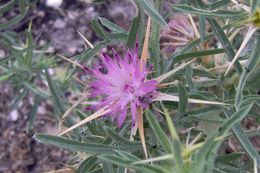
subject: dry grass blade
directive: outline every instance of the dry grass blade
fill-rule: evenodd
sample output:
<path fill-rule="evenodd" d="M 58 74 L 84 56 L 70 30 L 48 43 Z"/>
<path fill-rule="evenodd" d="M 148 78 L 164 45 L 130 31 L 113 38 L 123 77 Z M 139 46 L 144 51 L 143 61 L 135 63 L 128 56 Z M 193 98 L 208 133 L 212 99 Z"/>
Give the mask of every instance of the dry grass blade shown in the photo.
<path fill-rule="evenodd" d="M 149 157 L 147 155 L 147 151 L 145 139 L 144 133 L 143 122 L 143 109 L 140 107 L 138 107 L 138 123 L 137 121 L 138 125 L 138 128 L 141 141 L 144 151 L 145 155 L 145 158 Z"/>
<path fill-rule="evenodd" d="M 94 47 L 94 45 L 89 41 L 88 40 L 82 33 L 78 31 L 79 34 L 90 48 L 93 49 Z M 98 52 L 97 51 L 97 55 L 100 57 L 102 55 Z"/>
<path fill-rule="evenodd" d="M 92 45 L 90 41 L 88 41 L 88 40 L 82 33 L 78 31 L 79 34 L 87 44 L 89 47 L 93 49 L 94 48 L 93 43 Z"/>
<path fill-rule="evenodd" d="M 77 62 L 71 60 L 60 54 L 57 54 L 58 56 L 71 63 L 75 65 L 76 66 L 77 66 L 82 69 L 85 69 L 81 66 L 83 65 L 81 65 Z"/>
<path fill-rule="evenodd" d="M 150 30 L 151 22 L 151 18 L 149 17 L 148 19 L 146 31 L 145 38 L 143 46 L 143 48 L 141 56 L 141 69 L 142 67 L 142 63 L 146 64 L 146 63 L 148 56 L 148 48 L 149 42 Z"/>
<path fill-rule="evenodd" d="M 136 124 L 133 128 L 132 126 L 130 137 L 130 141 L 134 141 L 134 137 L 136 134 L 138 128 L 138 124 Z"/>
<path fill-rule="evenodd" d="M 244 40 L 241 45 L 235 56 L 232 61 L 224 75 L 224 76 L 227 75 L 233 65 L 238 58 L 238 57 L 242 51 L 245 47 L 248 42 L 257 29 L 257 28 L 252 25 L 249 27 L 249 28 L 247 33 L 244 39 Z"/>
<path fill-rule="evenodd" d="M 162 88 L 165 87 L 172 85 L 176 85 L 180 82 L 176 80 L 176 81 L 165 83 L 158 84 L 158 88 Z"/>
<path fill-rule="evenodd" d="M 235 4 L 249 13 L 250 13 L 250 7 L 249 7 L 245 5 L 240 2 L 238 2 L 235 0 L 230 0 Z"/>
<path fill-rule="evenodd" d="M 193 62 L 195 59 L 194 59 L 190 61 L 181 65 L 174 69 L 154 79 L 158 81 L 158 83 L 160 83 L 164 80 L 178 71 L 182 69 L 186 66 Z"/>
<path fill-rule="evenodd" d="M 96 101 L 84 101 L 86 102 L 81 102 L 82 105 L 94 105 L 99 103 Z"/>
<path fill-rule="evenodd" d="M 62 119 L 66 118 L 68 115 L 69 117 L 69 115 L 73 109 L 85 100 L 86 98 L 87 93 L 85 92 L 84 92 L 81 97 L 77 100 L 75 104 L 74 104 L 63 114 Z"/>
<path fill-rule="evenodd" d="M 173 159 L 174 158 L 173 154 L 169 154 L 167 155 L 161 156 L 159 157 L 151 158 L 144 160 L 134 162 L 131 164 L 142 164 L 154 162 L 159 161 Z"/>
<path fill-rule="evenodd" d="M 100 117 L 104 115 L 110 111 L 111 110 L 107 109 L 107 106 L 105 107 L 102 109 L 101 109 L 93 114 L 87 117 L 83 120 L 79 122 L 71 127 L 60 133 L 59 136 L 63 135 L 64 134 L 68 133 L 68 132 L 73 130 L 80 126 L 85 124 L 90 121 Z"/>
<path fill-rule="evenodd" d="M 195 33 L 195 36 L 198 38 L 200 38 L 200 34 L 196 25 L 191 15 L 189 13 L 188 15 L 189 19 L 192 25 L 193 29 Z"/>
<path fill-rule="evenodd" d="M 151 21 L 151 17 L 149 16 L 148 18 L 146 31 L 145 38 L 142 51 L 140 65 L 141 70 L 143 66 L 143 62 L 145 65 L 148 57 L 148 53 L 149 39 L 150 33 Z M 138 107 L 138 119 L 137 121 L 139 133 L 142 145 L 144 150 L 145 156 L 147 159 L 147 152 L 145 138 L 144 134 L 143 121 L 143 109 L 140 107 Z M 133 135 L 136 135 L 132 132 L 136 133 L 136 130 L 132 131 L 131 132 L 130 140 L 133 140 Z"/>
<path fill-rule="evenodd" d="M 258 170 L 257 161 L 258 160 L 254 159 L 254 173 L 258 173 Z"/>
<path fill-rule="evenodd" d="M 170 94 L 159 93 L 156 98 L 153 99 L 153 101 L 170 101 L 179 102 L 179 98 L 178 96 L 168 95 Z M 218 105 L 227 105 L 229 104 L 218 102 L 208 101 L 196 99 L 188 99 L 189 104 L 190 103 L 203 104 Z"/>

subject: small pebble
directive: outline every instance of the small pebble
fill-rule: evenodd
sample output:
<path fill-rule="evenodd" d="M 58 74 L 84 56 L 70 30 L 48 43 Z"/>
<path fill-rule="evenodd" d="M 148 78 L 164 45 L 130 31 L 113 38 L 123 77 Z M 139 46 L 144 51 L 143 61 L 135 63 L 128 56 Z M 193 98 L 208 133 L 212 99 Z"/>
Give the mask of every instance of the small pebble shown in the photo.
<path fill-rule="evenodd" d="M 43 115 L 47 113 L 45 108 L 43 106 L 39 106 L 37 112 L 38 114 L 42 114 Z"/>
<path fill-rule="evenodd" d="M 4 51 L 0 49 L 0 59 L 4 58 L 5 56 L 5 52 Z"/>
<path fill-rule="evenodd" d="M 75 54 L 76 50 L 77 52 L 77 47 L 72 47 L 74 46 L 70 47 L 69 46 L 68 50 L 70 53 Z"/>
<path fill-rule="evenodd" d="M 14 111 L 11 111 L 9 115 L 9 119 L 13 122 L 16 122 L 18 120 L 19 114 L 17 110 L 12 110 Z"/>
<path fill-rule="evenodd" d="M 64 22 L 64 21 L 60 19 L 56 19 L 53 25 L 54 25 L 54 28 L 61 29 L 65 27 L 66 27 L 66 22 Z"/>

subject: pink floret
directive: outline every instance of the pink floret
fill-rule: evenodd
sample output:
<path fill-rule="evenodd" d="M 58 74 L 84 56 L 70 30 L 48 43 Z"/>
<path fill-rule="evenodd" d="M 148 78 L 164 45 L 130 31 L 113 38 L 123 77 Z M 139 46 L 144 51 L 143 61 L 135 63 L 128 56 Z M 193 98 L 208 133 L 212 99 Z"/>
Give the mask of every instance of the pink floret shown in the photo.
<path fill-rule="evenodd" d="M 137 116 L 137 107 L 147 108 L 152 100 L 152 99 L 156 93 L 157 85 L 157 80 L 146 80 L 147 76 L 151 68 L 146 67 L 146 64 L 142 63 L 142 67 L 138 56 L 137 49 L 135 50 L 127 50 L 124 57 L 121 57 L 114 49 L 114 55 L 115 56 L 111 57 L 103 53 L 100 58 L 100 62 L 92 69 L 87 68 L 87 70 L 90 74 L 92 78 L 89 88 L 90 92 L 89 98 L 100 96 L 102 99 L 95 105 L 90 108 L 97 110 L 108 106 L 110 110 L 107 115 L 112 117 L 112 119 L 117 121 L 118 126 L 121 127 L 127 116 L 130 112 L 132 116 L 132 125 L 136 124 Z"/>

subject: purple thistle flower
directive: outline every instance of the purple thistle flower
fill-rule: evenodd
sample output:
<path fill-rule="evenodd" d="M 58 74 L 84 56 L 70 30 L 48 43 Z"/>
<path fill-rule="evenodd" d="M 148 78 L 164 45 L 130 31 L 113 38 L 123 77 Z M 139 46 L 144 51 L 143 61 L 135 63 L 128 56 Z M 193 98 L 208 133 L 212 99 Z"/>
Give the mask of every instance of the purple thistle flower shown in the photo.
<path fill-rule="evenodd" d="M 136 124 L 138 114 L 137 113 L 137 107 L 147 108 L 149 104 L 152 100 L 156 94 L 157 84 L 157 80 L 146 80 L 147 76 L 151 68 L 146 66 L 146 64 L 140 62 L 138 55 L 137 48 L 134 50 L 127 50 L 124 57 L 122 57 L 114 50 L 114 55 L 115 56 L 111 57 L 105 54 L 101 54 L 99 63 L 95 65 L 93 69 L 86 68 L 88 72 L 89 71 L 92 78 L 93 78 L 89 85 L 90 95 L 87 97 L 91 98 L 101 96 L 102 99 L 96 104 L 89 108 L 98 110 L 108 105 L 109 112 L 105 115 L 111 116 L 113 120 L 117 120 L 118 127 L 121 127 L 125 120 L 127 116 L 128 112 L 131 112 L 132 118 L 132 125 Z"/>
<path fill-rule="evenodd" d="M 186 46 L 188 43 L 196 38 L 195 33 L 191 24 L 188 18 L 184 15 L 180 15 L 182 14 L 174 16 L 174 18 L 169 21 L 168 26 L 169 29 L 167 30 L 163 30 L 161 34 L 160 42 L 161 44 L 161 48 L 162 52 L 166 54 L 168 56 L 172 54 L 178 48 Z"/>

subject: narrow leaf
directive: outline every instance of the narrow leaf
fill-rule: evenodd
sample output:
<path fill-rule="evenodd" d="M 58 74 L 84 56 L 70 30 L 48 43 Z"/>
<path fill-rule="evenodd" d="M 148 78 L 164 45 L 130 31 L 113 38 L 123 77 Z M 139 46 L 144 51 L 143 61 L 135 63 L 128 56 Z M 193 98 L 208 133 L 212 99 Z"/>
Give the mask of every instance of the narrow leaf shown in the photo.
<path fill-rule="evenodd" d="M 68 149 L 74 151 L 79 151 L 93 154 L 97 154 L 112 153 L 117 149 L 114 147 L 101 144 L 88 143 L 84 143 L 66 138 L 57 136 L 54 136 L 46 134 L 40 134 L 38 133 L 34 135 L 34 138 L 38 141 L 42 143 L 49 144 L 57 146 L 61 148 Z"/>
<path fill-rule="evenodd" d="M 28 132 L 32 129 L 33 125 L 34 122 L 36 117 L 39 104 L 40 100 L 40 98 L 37 94 L 34 98 L 34 104 L 31 111 L 29 118 L 29 124 L 28 122 L 27 132 Z"/>
<path fill-rule="evenodd" d="M 206 10 L 195 8 L 191 6 L 187 5 L 179 4 L 175 4 L 171 7 L 175 10 L 187 13 L 192 14 L 202 15 L 208 17 L 217 17 L 230 18 L 234 18 L 243 17 L 244 13 L 235 11 L 221 10 L 208 11 Z"/>
<path fill-rule="evenodd" d="M 178 87 L 178 94 L 180 99 L 179 100 L 178 105 L 178 109 L 181 114 L 185 113 L 187 109 L 188 99 L 187 91 L 186 91 L 185 87 L 181 84 L 179 82 L 177 89 Z"/>
<path fill-rule="evenodd" d="M 48 68 L 45 68 L 45 74 L 51 94 L 53 97 L 53 101 L 54 105 L 58 106 L 56 107 L 59 112 L 58 113 L 60 117 L 66 110 L 66 108 L 65 108 L 63 100 L 59 94 L 58 89 L 54 83 L 54 82 L 51 77 L 49 73 Z"/>
<path fill-rule="evenodd" d="M 136 0 L 137 4 L 140 4 L 141 8 L 145 9 L 143 10 L 146 11 L 151 18 L 163 27 L 167 27 L 167 24 L 163 18 L 156 10 L 152 4 L 150 0 L 138 0 L 138 1 Z"/>
<path fill-rule="evenodd" d="M 84 160 L 80 163 L 78 168 L 77 169 L 76 173 L 84 173 L 90 171 L 95 165 L 97 161 L 97 157 L 93 156 L 92 156 L 90 157 L 89 157 Z"/>
<path fill-rule="evenodd" d="M 257 162 L 258 168 L 260 168 L 260 157 L 258 152 L 254 147 L 243 130 L 240 124 L 236 124 L 232 129 L 237 138 L 244 149 L 250 157 L 250 158 L 254 160 L 254 158 Z"/>
<path fill-rule="evenodd" d="M 222 45 L 224 49 L 225 49 L 230 61 L 232 61 L 235 56 L 235 52 L 233 48 L 226 35 L 219 25 L 215 19 L 208 19 L 208 20 L 212 27 L 214 32 L 218 38 Z M 236 62 L 234 63 L 236 71 L 240 74 L 242 72 L 242 68 L 240 63 L 238 61 L 234 61 Z"/>
<path fill-rule="evenodd" d="M 224 135 L 224 133 L 228 132 L 234 125 L 235 124 L 239 122 L 248 115 L 248 114 L 252 107 L 252 103 L 251 105 L 247 106 L 244 107 L 239 110 L 230 116 L 229 116 L 228 120 L 223 123 L 220 129 L 221 129 L 220 131 L 220 135 Z"/>
<path fill-rule="evenodd" d="M 255 44 L 255 48 L 254 46 L 253 51 L 250 56 L 250 57 L 246 66 L 243 70 L 239 80 L 239 83 L 237 89 L 235 101 L 235 105 L 237 109 L 240 107 L 243 99 L 243 91 L 248 77 L 250 72 L 254 70 L 255 69 L 257 64 L 259 60 L 260 54 L 260 44 L 259 35 L 257 38 L 257 42 Z"/>
<path fill-rule="evenodd" d="M 99 18 L 99 19 L 102 25 L 106 27 L 112 31 L 114 31 L 118 33 L 122 33 L 126 34 L 126 31 L 122 28 L 110 21 L 104 18 L 100 17 Z"/>
<path fill-rule="evenodd" d="M 164 132 L 163 130 L 156 119 L 155 118 L 153 113 L 148 109 L 149 110 L 146 110 L 145 116 L 148 121 L 150 126 L 153 130 L 154 133 L 158 140 L 161 144 L 166 152 L 168 153 L 172 152 L 171 145 L 171 144 L 167 136 Z"/>

